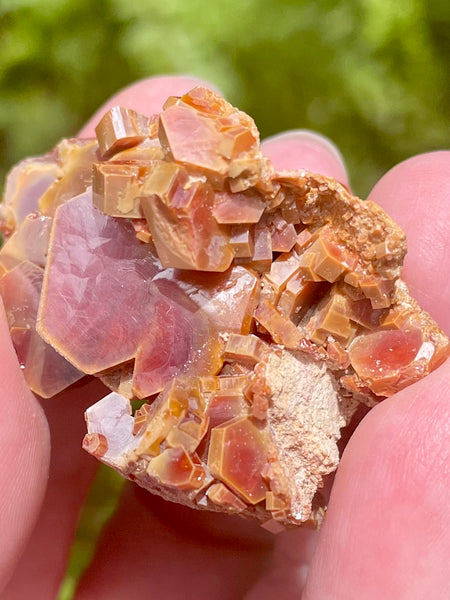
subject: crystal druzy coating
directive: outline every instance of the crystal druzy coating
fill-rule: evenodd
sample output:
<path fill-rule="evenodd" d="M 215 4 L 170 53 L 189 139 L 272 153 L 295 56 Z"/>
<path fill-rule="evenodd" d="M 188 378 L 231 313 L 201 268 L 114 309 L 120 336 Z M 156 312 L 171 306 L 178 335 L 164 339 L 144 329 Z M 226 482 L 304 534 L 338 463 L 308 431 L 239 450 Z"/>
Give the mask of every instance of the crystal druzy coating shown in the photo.
<path fill-rule="evenodd" d="M 147 490 L 192 507 L 253 516 L 271 531 L 306 522 L 319 523 L 323 511 L 318 490 L 339 462 L 338 439 L 360 403 L 370 406 L 423 377 L 443 362 L 450 353 L 449 339 L 414 301 L 399 276 L 406 249 L 405 234 L 376 203 L 358 199 L 332 178 L 306 172 L 277 172 L 260 150 L 258 131 L 252 119 L 212 92 L 198 86 L 180 98 L 169 97 L 161 114 L 148 117 L 122 107 L 112 108 L 98 123 L 96 140 L 63 140 L 48 156 L 22 161 L 8 176 L 0 223 L 6 241 L 0 253 L 0 289 L 13 342 L 29 388 L 43 397 L 54 396 L 87 374 L 98 376 L 112 392 L 86 411 L 87 428 L 83 448 Z M 143 401 L 133 415 L 131 399 Z"/>

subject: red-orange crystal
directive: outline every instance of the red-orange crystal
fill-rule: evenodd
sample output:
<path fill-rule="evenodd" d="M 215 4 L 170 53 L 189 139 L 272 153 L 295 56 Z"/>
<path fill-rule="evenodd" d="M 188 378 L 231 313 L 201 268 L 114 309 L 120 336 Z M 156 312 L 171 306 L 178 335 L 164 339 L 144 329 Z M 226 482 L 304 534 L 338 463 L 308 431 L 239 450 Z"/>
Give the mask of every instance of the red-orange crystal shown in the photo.
<path fill-rule="evenodd" d="M 201 487 L 205 476 L 205 472 L 198 458 L 189 455 L 181 446 L 166 449 L 150 463 L 147 472 L 151 475 L 155 476 L 161 483 L 171 486 L 175 486 L 180 489 L 195 489 Z"/>
<path fill-rule="evenodd" d="M 429 316 L 414 302 L 399 275 L 406 248 L 404 232 L 374 203 L 354 197 L 334 179 L 305 172 L 277 172 L 260 150 L 258 129 L 252 119 L 213 92 L 199 86 L 180 97 L 169 97 L 160 114 L 148 117 L 119 106 L 107 111 L 96 128 L 97 140 L 64 140 L 47 156 L 24 161 L 10 173 L 0 214 L 0 227 L 6 241 L 0 253 L 0 288 L 11 336 L 28 386 L 43 397 L 55 395 L 86 374 L 97 376 L 113 391 L 86 411 L 88 431 L 82 446 L 90 453 L 149 490 L 192 507 L 233 513 L 256 518 L 270 531 L 306 522 L 318 524 L 324 513 L 317 491 L 338 465 L 340 429 L 350 422 L 360 402 L 370 406 L 421 378 L 441 364 L 450 353 L 449 340 Z M 130 400 L 145 402 L 133 415 Z"/>
<path fill-rule="evenodd" d="M 264 499 L 267 487 L 262 477 L 261 473 L 267 461 L 268 452 L 267 443 L 264 437 L 264 433 L 247 417 L 239 417 L 214 428 L 211 432 L 211 439 L 208 458 L 208 466 L 212 474 L 220 480 L 229 485 L 231 489 L 251 504 L 256 504 Z"/>
<path fill-rule="evenodd" d="M 386 331 L 381 331 L 359 337 L 351 346 L 349 350 L 351 362 L 359 376 L 372 378 L 387 373 L 391 373 L 410 364 L 416 356 L 422 343 L 422 337 L 420 332 L 416 330 L 411 331 L 391 330 Z"/>

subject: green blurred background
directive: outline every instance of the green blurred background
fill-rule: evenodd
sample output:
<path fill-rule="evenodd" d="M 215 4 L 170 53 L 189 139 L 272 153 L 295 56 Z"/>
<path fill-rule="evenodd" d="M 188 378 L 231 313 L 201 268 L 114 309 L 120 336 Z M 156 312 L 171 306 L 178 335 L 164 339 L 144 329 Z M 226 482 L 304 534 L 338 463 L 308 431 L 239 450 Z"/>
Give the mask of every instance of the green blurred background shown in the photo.
<path fill-rule="evenodd" d="M 164 73 L 187 73 L 206 78 L 223 90 L 228 99 L 254 117 L 263 137 L 289 128 L 308 128 L 320 131 L 338 144 L 345 158 L 355 192 L 364 197 L 381 174 L 412 154 L 450 146 L 450 6 L 447 0 L 214 0 L 0 0 L 0 182 L 10 166 L 25 156 L 47 152 L 61 137 L 74 135 L 88 117 L 116 90 L 139 78 Z M 70 599 L 77 578 L 90 557 L 94 538 L 114 508 L 122 483 L 103 468 L 89 498 L 83 514 L 68 573 L 59 598 Z"/>
<path fill-rule="evenodd" d="M 448 92 L 450 88 L 449 50 L 450 6 L 447 0 L 239 0 L 77 0 L 0 0 L 0 176 L 21 157 L 46 151 L 61 137 L 73 135 L 94 110 L 113 92 L 136 79 L 159 73 L 191 73 L 210 80 L 223 90 L 229 100 L 254 116 L 263 136 L 294 127 L 317 129 L 339 144 L 349 168 L 355 192 L 364 196 L 379 176 L 397 162 L 413 154 L 448 146 L 450 123 Z"/>

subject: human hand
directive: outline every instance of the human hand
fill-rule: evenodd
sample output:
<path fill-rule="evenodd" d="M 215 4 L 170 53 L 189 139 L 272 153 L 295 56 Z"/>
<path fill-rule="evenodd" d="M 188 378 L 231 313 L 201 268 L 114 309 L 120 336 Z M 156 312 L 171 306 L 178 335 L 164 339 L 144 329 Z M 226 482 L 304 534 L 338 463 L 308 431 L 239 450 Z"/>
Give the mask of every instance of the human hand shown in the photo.
<path fill-rule="evenodd" d="M 167 503 L 129 483 L 118 510 L 105 530 L 92 563 L 80 585 L 76 600 L 161 597 L 170 600 L 203 599 L 289 600 L 301 597 L 305 600 L 440 599 L 450 597 L 450 512 L 445 507 L 450 488 L 450 360 L 424 380 L 387 399 L 370 412 L 355 431 L 344 453 L 334 484 L 324 525 L 319 533 L 308 530 L 288 531 L 274 537 L 251 522 L 236 517 L 202 513 Z M 99 381 L 83 383 L 39 405 L 25 385 L 9 337 L 3 314 L 0 323 L 0 372 L 3 396 L 0 406 L 0 490 L 0 592 L 6 584 L 1 598 L 45 600 L 55 598 L 65 569 L 80 507 L 98 464 L 80 449 L 85 428 L 83 410 L 106 393 Z M 383 177 L 370 194 L 406 231 L 410 245 L 403 276 L 417 300 L 450 334 L 450 151 L 418 156 L 400 164 Z M 329 175 L 349 185 L 341 157 L 331 144 L 314 134 L 282 134 L 263 143 L 264 150 L 278 168 L 304 168 Z M 79 134 L 84 137 L 92 135 L 99 115 L 112 105 L 122 104 L 147 114 L 159 111 L 166 96 L 183 93 L 199 82 L 188 77 L 152 79 L 135 84 L 110 100 Z"/>

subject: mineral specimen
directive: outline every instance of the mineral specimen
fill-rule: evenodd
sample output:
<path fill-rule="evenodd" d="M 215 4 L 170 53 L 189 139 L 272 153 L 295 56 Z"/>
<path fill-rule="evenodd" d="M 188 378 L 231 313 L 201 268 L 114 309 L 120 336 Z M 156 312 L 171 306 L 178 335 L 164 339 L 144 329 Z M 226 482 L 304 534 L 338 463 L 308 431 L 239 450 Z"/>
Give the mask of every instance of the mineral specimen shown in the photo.
<path fill-rule="evenodd" d="M 361 402 L 369 407 L 430 373 L 450 354 L 449 341 L 427 313 L 420 309 L 399 277 L 406 246 L 404 233 L 375 203 L 354 197 L 334 179 L 306 172 L 276 172 L 259 148 L 259 135 L 253 120 L 214 93 L 199 87 L 179 98 L 169 97 L 161 114 L 148 117 L 118 106 L 109 111 L 97 125 L 97 140 L 64 140 L 46 157 L 26 160 L 13 169 L 7 181 L 1 223 L 6 242 L 0 253 L 0 288 L 13 341 L 27 384 L 40 396 L 51 397 L 87 374 L 98 376 L 113 391 L 86 411 L 88 431 L 83 448 L 133 481 L 167 499 L 198 508 L 252 516 L 273 532 L 290 525 L 319 522 L 323 511 L 318 491 L 339 462 L 337 442 Z"/>

